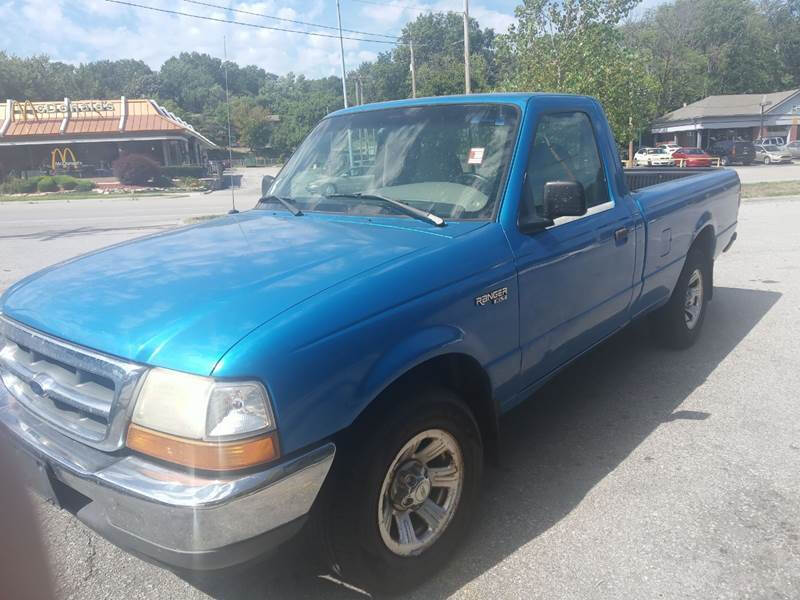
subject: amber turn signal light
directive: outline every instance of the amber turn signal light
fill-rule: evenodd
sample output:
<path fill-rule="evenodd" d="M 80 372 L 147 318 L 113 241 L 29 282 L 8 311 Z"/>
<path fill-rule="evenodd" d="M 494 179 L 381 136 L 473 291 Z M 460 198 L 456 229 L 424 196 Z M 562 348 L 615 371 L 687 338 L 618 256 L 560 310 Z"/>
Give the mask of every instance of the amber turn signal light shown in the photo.
<path fill-rule="evenodd" d="M 266 463 L 275 459 L 279 456 L 276 432 L 253 438 L 224 442 L 211 442 L 181 438 L 139 426 L 131 423 L 128 430 L 127 441 L 128 448 L 159 459 L 196 469 L 219 471 L 242 469 Z"/>

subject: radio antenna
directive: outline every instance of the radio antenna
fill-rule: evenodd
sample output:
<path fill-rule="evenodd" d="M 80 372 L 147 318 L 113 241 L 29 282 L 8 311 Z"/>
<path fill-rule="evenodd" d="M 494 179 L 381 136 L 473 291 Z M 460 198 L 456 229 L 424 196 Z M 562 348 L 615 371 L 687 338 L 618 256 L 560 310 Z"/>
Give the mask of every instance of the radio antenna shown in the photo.
<path fill-rule="evenodd" d="M 226 95 L 227 123 L 228 146 L 229 156 L 229 168 L 232 169 L 232 145 L 231 124 L 228 79 L 228 68 L 226 36 L 223 36 L 224 60 L 225 91 Z M 232 172 L 229 176 L 229 183 L 231 191 L 231 205 L 232 207 L 228 214 L 236 214 L 239 212 L 236 208 L 235 203 L 235 197 L 233 175 Z M 224 168 L 223 170 L 223 178 L 224 176 Z"/>

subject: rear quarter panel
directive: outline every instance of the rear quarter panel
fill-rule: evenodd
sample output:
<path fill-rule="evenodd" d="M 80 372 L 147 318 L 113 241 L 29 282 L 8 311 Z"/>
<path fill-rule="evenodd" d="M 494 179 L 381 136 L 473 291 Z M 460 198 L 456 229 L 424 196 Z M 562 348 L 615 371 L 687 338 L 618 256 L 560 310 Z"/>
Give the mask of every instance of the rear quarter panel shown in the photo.
<path fill-rule="evenodd" d="M 642 290 L 632 309 L 634 317 L 660 305 L 668 300 L 677 281 L 691 245 L 704 228 L 710 227 L 714 236 L 714 258 L 720 254 L 730 241 L 736 229 L 740 199 L 740 185 L 738 176 L 734 170 L 721 169 L 717 171 L 676 180 L 645 188 L 632 194 L 632 198 L 636 201 L 645 220 L 646 252 L 642 277 Z"/>

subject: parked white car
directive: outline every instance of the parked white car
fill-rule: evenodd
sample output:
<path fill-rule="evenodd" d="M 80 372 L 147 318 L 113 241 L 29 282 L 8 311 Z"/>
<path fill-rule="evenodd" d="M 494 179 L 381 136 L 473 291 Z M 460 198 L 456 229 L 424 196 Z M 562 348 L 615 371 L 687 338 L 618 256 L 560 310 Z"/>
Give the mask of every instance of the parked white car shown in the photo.
<path fill-rule="evenodd" d="M 675 143 L 660 143 L 656 145 L 659 148 L 665 148 L 670 156 L 682 147 Z"/>
<path fill-rule="evenodd" d="M 675 162 L 671 155 L 665 147 L 662 146 L 657 148 L 649 147 L 640 148 L 634 156 L 634 166 L 674 166 Z"/>

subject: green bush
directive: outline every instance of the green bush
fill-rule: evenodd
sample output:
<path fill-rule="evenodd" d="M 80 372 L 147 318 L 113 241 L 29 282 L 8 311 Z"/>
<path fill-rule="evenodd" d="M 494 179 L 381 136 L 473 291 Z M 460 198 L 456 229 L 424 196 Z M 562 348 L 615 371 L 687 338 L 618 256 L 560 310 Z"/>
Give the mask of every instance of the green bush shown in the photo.
<path fill-rule="evenodd" d="M 36 177 L 27 179 L 15 178 L 10 178 L 0 186 L 0 192 L 6 194 L 12 194 L 31 193 L 36 191 L 38 182 L 41 177 Z"/>
<path fill-rule="evenodd" d="M 92 190 L 95 186 L 95 184 L 92 180 L 81 179 L 76 181 L 76 188 L 78 191 L 85 192 Z"/>
<path fill-rule="evenodd" d="M 40 178 L 35 188 L 40 192 L 53 192 L 58 191 L 59 185 L 53 177 L 49 176 L 45 176 Z"/>
<path fill-rule="evenodd" d="M 172 178 L 194 177 L 196 178 L 205 177 L 207 174 L 207 169 L 203 166 L 167 166 L 160 169 L 165 176 Z"/>
<path fill-rule="evenodd" d="M 69 178 L 63 179 L 59 182 L 57 178 L 57 182 L 60 186 L 62 190 L 68 191 L 76 189 L 79 180 L 75 178 Z"/>
<path fill-rule="evenodd" d="M 112 165 L 114 174 L 122 184 L 144 185 L 151 181 L 157 181 L 161 176 L 161 167 L 156 161 L 144 155 L 134 154 L 126 154 L 117 159 Z"/>

